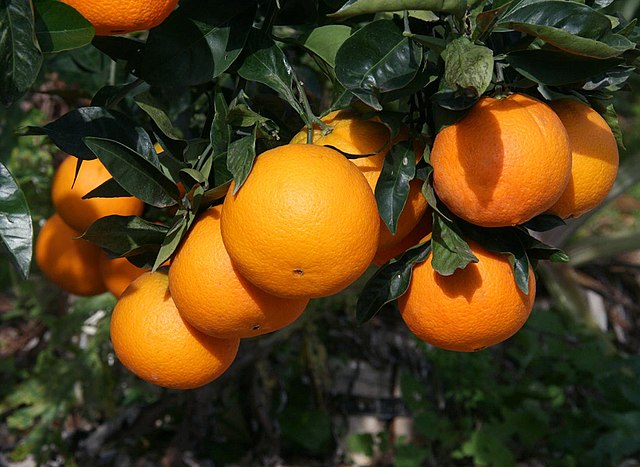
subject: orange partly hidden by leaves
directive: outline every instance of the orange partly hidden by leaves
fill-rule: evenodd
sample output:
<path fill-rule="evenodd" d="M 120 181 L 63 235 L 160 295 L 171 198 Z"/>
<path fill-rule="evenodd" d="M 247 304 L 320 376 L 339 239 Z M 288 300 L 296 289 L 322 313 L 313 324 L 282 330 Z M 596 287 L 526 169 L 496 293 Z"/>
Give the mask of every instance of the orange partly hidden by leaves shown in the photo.
<path fill-rule="evenodd" d="M 568 134 L 557 115 L 543 102 L 522 94 L 513 94 L 504 99 L 482 98 L 463 119 L 439 132 L 435 139 L 430 159 L 433 169 L 434 187 L 438 196 L 453 213 L 474 224 L 490 227 L 509 226 L 523 223 L 546 211 L 558 200 L 568 183 L 571 165 L 571 154 Z"/>
<path fill-rule="evenodd" d="M 235 195 L 233 182 L 225 199 L 221 221 L 222 237 L 225 246 L 238 271 L 251 282 L 269 293 L 284 297 L 318 297 L 332 295 L 344 289 L 362 275 L 371 262 L 377 250 L 379 230 L 379 217 L 374 196 L 363 174 L 341 154 L 329 148 L 313 145 L 288 144 L 269 150 L 258 156 L 247 180 Z"/>
<path fill-rule="evenodd" d="M 105 285 L 110 292 L 117 297 L 121 295 L 131 282 L 144 273 L 148 271 L 148 269 L 139 268 L 125 258 L 110 258 L 104 253 L 100 258 L 100 269 Z"/>
<path fill-rule="evenodd" d="M 373 262 L 376 266 L 380 266 L 403 253 L 408 249 L 426 240 L 425 238 L 432 232 L 432 212 L 429 208 L 416 227 L 399 242 L 387 249 L 378 251 L 375 256 Z"/>
<path fill-rule="evenodd" d="M 87 296 L 95 295 L 107 291 L 98 267 L 100 258 L 103 253 L 101 249 L 85 240 L 77 238 L 82 234 L 68 226 L 58 214 L 54 214 L 46 221 L 37 238 L 35 246 L 35 259 L 41 271 L 54 283 L 63 290 L 76 295 Z"/>
<path fill-rule="evenodd" d="M 221 205 L 208 210 L 198 218 L 182 242 L 172 262 L 169 272 L 169 285 L 172 296 L 182 316 L 194 326 L 204 333 L 222 338 L 241 337 L 251 337 L 271 332 L 290 324 L 301 315 L 310 300 L 306 298 L 290 299 L 273 296 L 256 287 L 238 273 L 232 263 L 222 241 L 220 227 Z"/>
<path fill-rule="evenodd" d="M 321 120 L 333 129 L 330 133 L 324 134 L 319 125 L 314 125 L 313 132 L 313 144 L 334 147 L 347 154 L 361 155 L 366 154 L 373 154 L 369 156 L 349 160 L 361 170 L 374 193 L 383 165 L 385 156 L 393 142 L 397 142 L 408 139 L 406 129 L 401 130 L 400 134 L 392 141 L 391 132 L 386 126 L 375 119 L 363 120 L 354 112 L 347 110 L 333 111 Z M 389 249 L 401 241 L 417 224 L 426 211 L 427 203 L 421 192 L 422 181 L 416 179 L 410 182 L 410 189 L 405 206 L 399 218 L 395 235 L 392 234 L 381 219 L 380 224 L 379 251 Z M 301 144 L 306 143 L 307 133 L 305 128 L 293 137 L 290 143 Z M 424 145 L 415 143 L 416 161 L 421 158 Z"/>
<path fill-rule="evenodd" d="M 81 232 L 85 232 L 91 224 L 100 218 L 110 215 L 119 215 L 126 216 L 142 214 L 145 203 L 134 197 L 98 198 L 82 199 L 82 197 L 111 178 L 110 173 L 98 159 L 88 160 L 83 161 L 77 178 L 74 182 L 77 158 L 69 156 L 61 163 L 53 177 L 51 193 L 54 206 L 60 215 L 68 225 Z"/>
<path fill-rule="evenodd" d="M 110 327 L 111 338 L 116 355 L 122 364 L 142 379 L 157 385 L 170 388 L 183 389 L 195 388 L 206 384 L 223 374 L 235 359 L 239 345 L 239 339 L 221 339 L 206 335 L 198 331 L 181 317 L 169 292 L 167 272 L 156 271 L 143 274 L 130 284 L 118 301 L 113 311 Z"/>
<path fill-rule="evenodd" d="M 60 0 L 71 6 L 83 15 L 94 27 L 98 36 L 123 34 L 130 32 L 150 29 L 162 23 L 176 7 L 178 0 L 158 0 L 154 1 L 144 0 Z"/>
<path fill-rule="evenodd" d="M 567 130 L 572 148 L 572 161 L 571 176 L 568 186 L 560 198 L 548 211 L 562 218 L 577 217 L 596 207 L 604 200 L 614 184 L 618 172 L 619 158 L 617 143 L 611 129 L 603 117 L 589 106 L 573 99 L 560 99 L 550 104 L 561 120 Z"/>
<path fill-rule="evenodd" d="M 401 316 L 411 331 L 419 338 L 437 347 L 449 350 L 466 352 L 479 350 L 500 343 L 513 335 L 523 326 L 531 311 L 535 298 L 536 287 L 534 274 L 530 268 L 528 294 L 524 294 L 517 286 L 512 267 L 506 255 L 491 252 L 474 243 L 470 243 L 470 248 L 478 259 L 478 263 L 470 263 L 463 270 L 457 269 L 452 276 L 440 276 L 431 266 L 431 257 L 414 268 L 409 290 L 397 301 Z"/>

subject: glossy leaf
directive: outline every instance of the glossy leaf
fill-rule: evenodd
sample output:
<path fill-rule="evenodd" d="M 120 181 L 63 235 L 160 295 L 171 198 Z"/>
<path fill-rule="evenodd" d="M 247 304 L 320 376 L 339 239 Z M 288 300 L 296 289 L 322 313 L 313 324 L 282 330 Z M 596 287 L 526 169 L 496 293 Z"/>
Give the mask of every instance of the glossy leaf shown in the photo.
<path fill-rule="evenodd" d="M 152 269 L 155 270 L 167 261 L 173 254 L 188 231 L 195 218 L 195 211 L 179 210 L 174 218 L 174 222 L 166 234 L 164 238 Z"/>
<path fill-rule="evenodd" d="M 183 134 L 178 128 L 174 127 L 169 117 L 161 107 L 154 97 L 149 93 L 147 92 L 136 95 L 134 99 L 136 103 L 153 121 L 164 135 L 176 141 L 183 141 Z"/>
<path fill-rule="evenodd" d="M 337 52 L 346 39 L 349 38 L 353 31 L 351 27 L 344 25 L 332 24 L 318 27 L 306 33 L 298 40 L 304 47 L 308 51 L 322 59 L 326 63 L 332 67 L 335 67 L 335 59 Z"/>
<path fill-rule="evenodd" d="M 147 251 L 157 251 L 158 247 L 163 241 L 168 230 L 167 227 L 148 221 L 136 216 L 125 216 L 111 215 L 96 220 L 81 237 L 88 240 L 118 257 L 134 255 Z"/>
<path fill-rule="evenodd" d="M 550 214 L 542 214 L 535 217 L 523 224 L 523 227 L 533 231 L 542 232 L 551 230 L 557 227 L 560 227 L 566 225 L 563 219 L 557 216 Z"/>
<path fill-rule="evenodd" d="M 478 258 L 472 252 L 459 229 L 454 223 L 434 211 L 433 217 L 432 238 L 433 257 L 432 264 L 435 271 L 444 276 L 452 275 L 456 269 L 463 269 L 471 262 L 478 262 Z"/>
<path fill-rule="evenodd" d="M 560 262 L 564 263 L 569 262 L 570 258 L 564 251 L 556 247 L 544 243 L 528 234 L 527 232 L 520 230 L 517 232 L 520 241 L 527 253 L 526 255 L 532 259 L 541 260 L 549 260 L 555 262 Z"/>
<path fill-rule="evenodd" d="M 233 2 L 218 2 L 214 7 L 205 1 L 181 1 L 180 7 L 176 10 L 158 27 L 151 29 L 146 46 L 142 52 L 140 61 L 134 64 L 134 74 L 153 84 L 168 85 L 195 85 L 210 81 L 226 71 L 242 51 L 255 15 L 255 2 L 251 0 L 237 0 Z"/>
<path fill-rule="evenodd" d="M 33 84 L 40 70 L 43 58 L 35 39 L 34 26 L 34 17 L 31 2 L 24 0 L 0 0 L 0 103 L 8 106 L 22 96 Z"/>
<path fill-rule="evenodd" d="M 126 146 L 116 141 L 93 137 L 85 137 L 84 141 L 91 150 L 100 160 L 114 178 L 127 192 L 148 204 L 160 208 L 175 205 L 179 197 L 179 192 L 174 182 L 165 176 L 159 168 L 155 166 L 142 156 Z"/>
<path fill-rule="evenodd" d="M 115 179 L 111 178 L 106 181 L 94 189 L 87 193 L 81 198 L 85 199 L 96 198 L 102 198 L 127 197 L 131 196 L 128 192 L 121 187 Z"/>
<path fill-rule="evenodd" d="M 214 115 L 210 132 L 210 143 L 213 149 L 214 156 L 223 154 L 227 152 L 231 136 L 231 129 L 227 122 L 228 110 L 228 106 L 226 101 L 222 92 L 218 91 L 215 96 L 214 103 Z"/>
<path fill-rule="evenodd" d="M 24 194 L 7 168 L 0 162 L 0 249 L 9 259 L 22 278 L 28 278 L 32 255 L 33 228 L 29 208 Z"/>
<path fill-rule="evenodd" d="M 372 318 L 386 305 L 402 296 L 407 290 L 410 284 L 413 266 L 426 260 L 431 252 L 431 245 L 429 241 L 408 249 L 397 261 L 383 265 L 368 281 L 359 296 L 356 308 L 356 317 L 358 324 L 364 324 Z"/>
<path fill-rule="evenodd" d="M 235 183 L 233 193 L 236 194 L 248 177 L 254 162 L 256 155 L 255 149 L 256 137 L 256 128 L 255 126 L 251 134 L 233 142 L 229 146 L 227 158 L 227 168 L 232 175 Z"/>
<path fill-rule="evenodd" d="M 375 188 L 375 194 L 380 216 L 391 233 L 395 235 L 398 220 L 405 205 L 409 192 L 411 180 L 415 177 L 416 171 L 414 150 L 410 142 L 404 141 L 392 146 L 385 157 L 382 169 Z"/>
<path fill-rule="evenodd" d="M 73 8 L 65 3 L 53 0 L 35 0 L 35 33 L 42 52 L 58 52 L 81 47 L 90 44 L 95 32 L 92 24 Z"/>
<path fill-rule="evenodd" d="M 466 0 L 349 0 L 336 12 L 327 16 L 334 18 L 347 18 L 359 15 L 386 12 L 409 10 L 421 10 L 454 13 L 461 16 L 467 8 L 467 4 Z"/>
<path fill-rule="evenodd" d="M 489 48 L 472 43 L 467 37 L 461 37 L 450 42 L 442 53 L 442 57 L 445 62 L 445 67 L 444 78 L 451 89 L 460 89 L 466 91 L 470 91 L 473 95 L 478 96 L 482 95 L 488 88 L 491 82 L 494 67 L 493 56 L 493 52 Z"/>

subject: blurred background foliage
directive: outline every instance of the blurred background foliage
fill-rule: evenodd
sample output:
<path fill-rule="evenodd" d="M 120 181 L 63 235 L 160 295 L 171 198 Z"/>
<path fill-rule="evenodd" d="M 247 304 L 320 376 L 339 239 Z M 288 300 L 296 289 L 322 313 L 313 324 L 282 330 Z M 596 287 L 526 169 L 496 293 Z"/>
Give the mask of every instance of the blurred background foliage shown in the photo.
<path fill-rule="evenodd" d="M 568 265 L 550 264 L 539 269 L 539 301 L 524 329 L 501 346 L 470 355 L 432 349 L 411 336 L 392 307 L 359 329 L 355 323 L 355 303 L 362 281 L 337 297 L 315 300 L 301 319 L 283 331 L 243 342 L 236 362 L 219 380 L 201 389 L 184 392 L 161 389 L 139 380 L 116 362 L 108 337 L 109 318 L 115 299 L 110 294 L 69 300 L 34 270 L 30 281 L 21 281 L 5 259 L 0 260 L 0 465 L 170 465 L 350 465 L 633 466 L 640 462 L 640 95 L 620 91 L 616 103 L 627 149 L 621 152 L 621 177 L 608 202 L 595 212 L 544 235 L 548 242 L 564 248 L 573 259 Z M 105 82 L 116 86 L 126 81 L 127 72 L 91 46 L 49 58 L 35 87 L 20 103 L 0 112 L 0 158 L 10 169 L 27 196 L 36 231 L 52 211 L 49 196 L 50 178 L 62 155 L 43 137 L 16 137 L 13 131 L 29 125 L 42 125 L 79 106 L 87 105 Z M 182 128 L 200 128 L 197 90 L 184 88 L 156 98 L 171 101 L 171 117 Z M 289 57 L 305 84 L 315 110 L 325 108 L 331 96 L 315 63 L 303 55 Z M 267 93 L 254 98 L 255 111 L 274 117 L 291 111 Z M 615 3 L 626 18 L 638 16 L 640 0 Z M 120 103 L 135 115 L 135 106 L 126 98 Z M 639 89 L 640 81 L 634 74 L 632 88 Z M 304 10 L 287 13 L 302 18 Z"/>

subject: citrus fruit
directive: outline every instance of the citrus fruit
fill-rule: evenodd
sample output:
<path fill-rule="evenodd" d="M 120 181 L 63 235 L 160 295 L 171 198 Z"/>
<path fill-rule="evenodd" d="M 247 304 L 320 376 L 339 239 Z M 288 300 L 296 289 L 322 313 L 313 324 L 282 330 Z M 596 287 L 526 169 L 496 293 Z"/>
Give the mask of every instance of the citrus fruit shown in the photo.
<path fill-rule="evenodd" d="M 142 214 L 145 203 L 134 197 L 98 198 L 82 199 L 82 197 L 111 178 L 110 173 L 98 159 L 88 160 L 83 161 L 77 177 L 74 182 L 77 158 L 69 156 L 60 164 L 53 177 L 51 193 L 53 203 L 57 211 L 66 223 L 73 228 L 81 232 L 85 232 L 91 224 L 99 218 L 110 215 L 119 215 L 126 216 Z"/>
<path fill-rule="evenodd" d="M 470 263 L 463 269 L 458 269 L 450 276 L 442 276 L 433 269 L 430 258 L 414 267 L 410 285 L 406 293 L 398 299 L 398 305 L 402 318 L 413 333 L 422 340 L 442 349 L 467 352 L 479 350 L 506 340 L 518 331 L 528 318 L 534 302 L 536 289 L 534 273 L 530 269 L 528 294 L 524 294 L 517 286 L 512 267 L 506 255 L 488 251 L 472 241 L 469 246 L 478 259 L 478 263 Z"/>
<path fill-rule="evenodd" d="M 228 253 L 240 274 L 256 285 L 269 293 L 284 297 L 319 297 L 335 294 L 354 282 L 367 268 L 373 259 L 378 245 L 379 219 L 375 198 L 362 173 L 341 154 L 329 148 L 313 145 L 289 144 L 269 150 L 258 156 L 247 180 L 235 195 L 233 182 L 225 199 L 221 219 L 222 238 Z"/>
<path fill-rule="evenodd" d="M 426 213 L 413 230 L 406 235 L 402 240 L 389 248 L 384 250 L 379 250 L 374 257 L 373 262 L 375 265 L 379 266 L 400 255 L 410 248 L 420 243 L 425 237 L 431 233 L 432 227 L 432 214 L 429 208 Z"/>
<path fill-rule="evenodd" d="M 571 164 L 571 154 L 568 134 L 558 116 L 543 102 L 522 94 L 513 94 L 500 100 L 489 97 L 481 98 L 462 120 L 440 131 L 436 136 L 430 158 L 433 169 L 434 189 L 445 205 L 456 215 L 474 224 L 489 227 L 508 226 L 520 224 L 548 210 L 558 199 L 566 187 L 569 180 Z"/>
<path fill-rule="evenodd" d="M 71 228 L 62 220 L 61 216 L 56 213 L 49 218 L 40 231 L 35 244 L 35 257 L 37 264 L 46 277 L 62 289 L 73 294 L 83 296 L 90 296 L 105 292 L 106 288 L 98 267 L 100 257 L 103 253 L 101 249 L 85 240 L 77 238 L 82 234 Z"/>
<path fill-rule="evenodd" d="M 198 387 L 208 383 L 224 373 L 235 359 L 239 345 L 239 339 L 219 339 L 199 332 L 181 317 L 169 292 L 167 272 L 156 271 L 145 273 L 132 282 L 119 299 L 113 311 L 110 327 L 111 338 L 116 355 L 122 364 L 142 379 L 160 386 L 178 389 L 186 389 Z"/>
<path fill-rule="evenodd" d="M 100 258 L 99 268 L 106 287 L 111 293 L 117 297 L 121 295 L 131 282 L 144 273 L 148 271 L 148 269 L 139 268 L 125 258 L 110 258 L 104 253 Z"/>
<path fill-rule="evenodd" d="M 385 157 L 392 143 L 408 139 L 408 131 L 404 127 L 393 141 L 390 131 L 386 126 L 375 119 L 364 120 L 355 113 L 348 110 L 334 111 L 322 118 L 323 122 L 332 127 L 332 131 L 324 135 L 319 125 L 314 125 L 313 132 L 313 144 L 334 147 L 347 154 L 373 154 L 369 156 L 349 160 L 361 170 L 374 193 L 383 166 Z M 402 240 L 417 224 L 426 211 L 427 203 L 421 192 L 422 181 L 415 179 L 410 182 L 410 189 L 405 206 L 398 220 L 395 234 L 391 233 L 384 222 L 380 219 L 379 251 L 391 248 Z M 290 143 L 299 144 L 305 144 L 307 136 L 305 128 L 293 137 Z M 424 147 L 416 140 L 414 144 L 417 161 L 421 158 Z"/>
<path fill-rule="evenodd" d="M 572 150 L 572 161 L 571 176 L 566 189 L 549 211 L 563 218 L 577 217 L 594 208 L 604 200 L 615 182 L 619 164 L 619 154 L 616 140 L 611 129 L 604 119 L 597 112 L 587 105 L 573 99 L 560 99 L 549 104 L 560 118 L 568 133 Z"/>
<path fill-rule="evenodd" d="M 160 24 L 176 7 L 178 0 L 160 0 L 156 1 L 140 0 L 60 0 L 76 9 L 93 25 L 98 36 L 123 34 L 130 32 L 150 29 Z"/>
<path fill-rule="evenodd" d="M 169 287 L 173 298 L 182 316 L 195 327 L 204 333 L 222 338 L 241 337 L 251 337 L 271 332 L 288 325 L 301 315 L 309 301 L 307 298 L 289 299 L 274 296 L 265 292 L 252 284 L 238 273 L 232 263 L 222 241 L 220 229 L 220 218 L 223 206 L 215 206 L 204 213 L 197 219 L 184 239 L 172 261 L 169 271 Z"/>

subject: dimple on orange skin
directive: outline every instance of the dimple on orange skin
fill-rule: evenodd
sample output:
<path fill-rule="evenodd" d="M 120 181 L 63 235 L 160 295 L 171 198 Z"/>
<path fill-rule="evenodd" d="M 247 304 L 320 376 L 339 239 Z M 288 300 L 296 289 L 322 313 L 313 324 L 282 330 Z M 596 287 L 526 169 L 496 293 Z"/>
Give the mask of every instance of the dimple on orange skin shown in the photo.
<path fill-rule="evenodd" d="M 77 238 L 82 234 L 67 225 L 58 214 L 54 214 L 47 221 L 42 228 L 36 240 L 35 249 L 35 259 L 41 271 L 54 283 L 63 290 L 79 296 L 90 296 L 105 292 L 106 288 L 99 269 L 100 256 L 104 253 L 98 247 L 85 240 Z"/>
<path fill-rule="evenodd" d="M 168 286 L 168 278 L 165 272 L 156 271 L 143 274 L 130 284 L 118 301 L 113 311 L 110 326 L 111 339 L 116 355 L 123 365 L 142 379 L 160 386 L 177 389 L 189 389 L 202 386 L 214 380 L 227 370 L 235 358 L 239 347 L 239 339 L 219 339 L 199 332 L 181 317 L 170 294 Z"/>
<path fill-rule="evenodd" d="M 461 121 L 442 130 L 436 136 L 430 158 L 433 169 L 434 189 L 446 206 L 456 215 L 474 224 L 489 227 L 510 226 L 520 224 L 546 211 L 557 201 L 568 184 L 571 166 L 571 154 L 569 137 L 561 121 L 549 106 L 538 100 L 522 94 L 513 94 L 504 99 L 482 98 Z"/>
<path fill-rule="evenodd" d="M 221 220 L 222 238 L 228 253 L 239 272 L 252 283 L 271 294 L 288 298 L 319 297 L 335 294 L 354 282 L 368 267 L 377 249 L 379 230 L 379 217 L 374 196 L 366 180 L 357 168 L 338 152 L 322 146 L 289 144 L 262 153 L 256 160 L 251 173 L 236 195 L 232 195 L 234 184 L 225 199 Z"/>
<path fill-rule="evenodd" d="M 559 117 L 567 130 L 571 142 L 572 152 L 572 165 L 570 181 L 562 195 L 548 211 L 565 219 L 579 216 L 593 209 L 603 201 L 611 189 L 616 179 L 619 165 L 619 155 L 617 143 L 611 129 L 601 115 L 587 105 L 573 99 L 561 99 L 550 103 L 551 107 Z"/>
<path fill-rule="evenodd" d="M 60 164 L 53 177 L 51 190 L 52 202 L 57 211 L 67 224 L 82 233 L 86 231 L 90 225 L 98 219 L 109 215 L 136 216 L 141 215 L 144 209 L 144 202 L 134 197 L 98 198 L 82 199 L 82 197 L 111 178 L 110 173 L 98 159 L 88 160 L 83 161 L 77 177 L 74 182 L 77 158 L 69 156 Z"/>
<path fill-rule="evenodd" d="M 178 0 L 158 0 L 154 1 L 144 0 L 60 0 L 75 9 L 80 13 L 94 26 L 97 36 L 124 34 L 130 32 L 150 29 L 162 23 L 176 7 Z"/>
<path fill-rule="evenodd" d="M 430 258 L 414 268 L 409 289 L 397 302 L 402 318 L 413 333 L 420 339 L 442 349 L 464 352 L 476 351 L 500 343 L 515 334 L 526 322 L 535 301 L 536 286 L 535 277 L 531 269 L 529 277 L 529 291 L 527 295 L 518 289 L 511 266 L 506 255 L 491 252 L 474 243 L 469 245 L 480 262 L 473 263 L 449 276 L 441 276 L 433 269 Z"/>
<path fill-rule="evenodd" d="M 231 261 L 222 241 L 220 226 L 222 206 L 214 206 L 201 215 L 183 240 L 172 262 L 169 272 L 169 286 L 174 300 L 182 316 L 201 332 L 222 338 L 247 338 L 265 334 L 287 326 L 300 316 L 309 302 L 308 298 L 290 299 L 273 296 L 255 286 L 237 272 Z"/>

